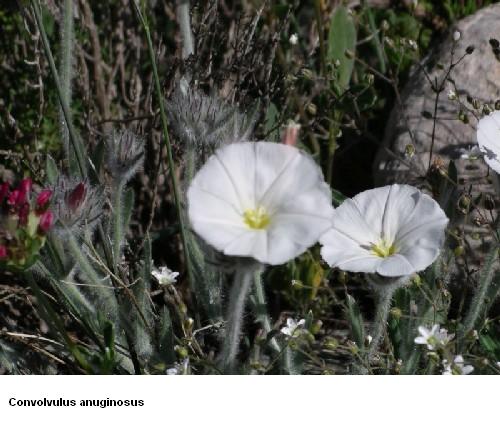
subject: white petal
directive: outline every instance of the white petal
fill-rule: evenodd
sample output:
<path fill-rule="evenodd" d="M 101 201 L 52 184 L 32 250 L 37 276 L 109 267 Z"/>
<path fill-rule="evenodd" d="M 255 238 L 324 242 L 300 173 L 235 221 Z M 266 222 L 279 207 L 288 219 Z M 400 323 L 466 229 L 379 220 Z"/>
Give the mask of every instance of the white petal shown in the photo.
<path fill-rule="evenodd" d="M 414 268 L 411 264 L 404 256 L 399 254 L 395 254 L 386 258 L 384 258 L 377 268 L 377 273 L 383 276 L 390 277 L 396 277 L 410 275 L 415 272 Z"/>
<path fill-rule="evenodd" d="M 477 139 L 479 148 L 484 154 L 484 158 L 486 162 L 492 169 L 498 173 L 500 173 L 500 111 L 496 111 L 484 117 L 479 121 L 477 129 Z"/>
<path fill-rule="evenodd" d="M 229 255 L 252 257 L 263 263 L 281 264 L 299 255 L 316 242 L 320 236 L 329 228 L 332 210 L 330 189 L 325 184 L 320 169 L 309 156 L 293 147 L 274 143 L 259 142 L 255 143 L 237 143 L 218 149 L 196 175 L 188 191 L 189 217 L 193 228 L 207 243 Z M 262 209 L 270 216 L 270 224 L 262 229 L 252 229 L 244 223 L 244 211 Z"/>

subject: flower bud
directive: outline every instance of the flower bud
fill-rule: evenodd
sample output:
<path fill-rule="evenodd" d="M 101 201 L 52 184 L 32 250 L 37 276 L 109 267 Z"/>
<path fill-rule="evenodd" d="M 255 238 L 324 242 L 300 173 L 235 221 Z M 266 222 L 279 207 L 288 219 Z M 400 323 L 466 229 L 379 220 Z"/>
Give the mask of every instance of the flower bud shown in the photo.
<path fill-rule="evenodd" d="M 48 205 L 50 201 L 53 192 L 48 189 L 44 189 L 38 196 L 36 200 L 36 204 L 38 212 L 39 211 L 43 211 Z"/>
<path fill-rule="evenodd" d="M 68 194 L 67 198 L 67 202 L 70 209 L 75 210 L 82 204 L 82 202 L 85 198 L 86 192 L 86 188 L 83 182 L 81 182 Z"/>
<path fill-rule="evenodd" d="M 301 126 L 293 121 L 290 121 L 285 129 L 285 132 L 283 138 L 283 144 L 291 145 L 292 146 L 296 146 L 299 132 Z"/>
<path fill-rule="evenodd" d="M 52 226 L 54 218 L 53 214 L 51 211 L 47 211 L 41 215 L 39 222 L 39 229 L 40 233 L 45 234 L 49 231 Z"/>
<path fill-rule="evenodd" d="M 403 313 L 400 308 L 395 307 L 390 310 L 390 315 L 395 319 L 399 319 L 402 317 Z"/>

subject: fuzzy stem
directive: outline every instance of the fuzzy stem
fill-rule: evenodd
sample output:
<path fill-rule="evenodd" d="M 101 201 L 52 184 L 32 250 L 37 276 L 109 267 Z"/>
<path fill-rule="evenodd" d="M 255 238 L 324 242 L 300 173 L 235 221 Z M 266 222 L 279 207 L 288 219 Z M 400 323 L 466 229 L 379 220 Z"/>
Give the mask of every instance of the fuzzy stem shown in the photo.
<path fill-rule="evenodd" d="M 498 258 L 499 248 L 497 245 L 492 245 L 490 251 L 485 260 L 479 281 L 478 289 L 471 302 L 466 318 L 465 318 L 463 327 L 459 335 L 459 341 L 462 341 L 465 336 L 474 328 L 479 317 L 485 308 L 487 296 L 495 273 L 495 264 Z"/>
<path fill-rule="evenodd" d="M 378 303 L 374 322 L 371 331 L 372 341 L 368 351 L 368 362 L 370 362 L 373 358 L 378 349 L 386 329 L 388 316 L 394 293 L 394 290 L 386 289 L 388 290 L 381 290 L 379 293 L 380 298 Z"/>
<path fill-rule="evenodd" d="M 86 176 L 84 159 L 76 132 L 71 120 L 69 107 L 66 102 L 58 73 L 50 47 L 50 44 L 44 28 L 40 6 L 36 0 L 31 0 L 31 3 L 38 29 L 39 29 L 44 49 L 54 81 L 60 103 L 66 122 L 70 138 L 76 157 L 80 174 L 82 178 Z"/>
<path fill-rule="evenodd" d="M 229 295 L 229 303 L 226 318 L 226 330 L 222 353 L 222 358 L 223 368 L 225 372 L 230 373 L 234 371 L 235 360 L 238 350 L 240 333 L 242 325 L 244 309 L 248 292 L 250 287 L 253 273 L 252 270 L 246 267 L 241 266 L 236 269 L 232 286 Z"/>
<path fill-rule="evenodd" d="M 114 268 L 116 272 L 120 261 L 121 247 L 123 239 L 123 221 L 122 196 L 124 187 L 124 183 L 118 182 L 115 187 L 114 196 L 113 206 L 114 211 L 113 242 L 113 246 Z"/>
<path fill-rule="evenodd" d="M 63 15 L 61 30 L 60 34 L 61 40 L 61 52 L 60 71 L 62 94 L 70 113 L 69 117 L 71 118 L 71 86 L 73 74 L 73 53 L 74 31 L 73 4 L 73 0 L 64 0 Z M 63 110 L 60 108 L 60 117 L 61 131 L 66 157 L 69 163 L 71 154 L 70 147 L 70 142 L 68 128 L 65 119 Z"/>
<path fill-rule="evenodd" d="M 191 27 L 189 11 L 190 7 L 189 0 L 178 0 L 177 4 L 176 13 L 178 20 L 182 39 L 183 49 L 182 56 L 184 60 L 194 53 L 194 48 L 193 37 Z"/>
<path fill-rule="evenodd" d="M 162 126 L 163 136 L 167 152 L 167 157 L 175 203 L 180 226 L 182 242 L 186 258 L 185 262 L 191 288 L 193 286 L 193 274 L 190 261 L 187 255 L 188 246 L 187 241 L 186 228 L 183 221 L 182 210 L 179 187 L 173 158 L 172 147 L 170 141 L 164 101 L 156 63 L 155 54 L 151 37 L 149 25 L 139 6 L 135 0 L 132 2 L 138 17 L 144 30 L 146 36 L 150 61 L 152 66 L 154 81 L 154 86 L 160 110 L 160 117 Z"/>
<path fill-rule="evenodd" d="M 254 278 L 255 296 L 256 303 L 253 303 L 254 313 L 258 322 L 260 322 L 266 334 L 270 333 L 272 329 L 271 320 L 267 310 L 267 307 L 265 295 L 262 278 L 263 269 L 259 269 L 254 272 L 253 280 Z M 269 341 L 272 349 L 279 353 L 281 349 L 275 338 L 274 338 Z"/>

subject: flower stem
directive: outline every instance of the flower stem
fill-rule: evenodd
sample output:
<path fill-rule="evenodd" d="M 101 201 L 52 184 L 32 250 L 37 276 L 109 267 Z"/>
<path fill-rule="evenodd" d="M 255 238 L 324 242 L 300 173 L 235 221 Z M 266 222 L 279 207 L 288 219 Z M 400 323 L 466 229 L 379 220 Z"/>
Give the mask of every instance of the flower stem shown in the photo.
<path fill-rule="evenodd" d="M 252 269 L 244 266 L 239 266 L 235 273 L 233 283 L 229 295 L 229 304 L 226 317 L 226 330 L 222 353 L 222 362 L 224 371 L 230 373 L 234 371 L 234 366 L 235 360 L 238 350 L 239 338 L 243 320 L 244 309 L 248 292 L 250 287 L 253 274 Z"/>
<path fill-rule="evenodd" d="M 374 321 L 371 332 L 372 340 L 368 352 L 368 362 L 370 362 L 373 358 L 378 349 L 386 329 L 388 316 L 394 293 L 394 290 L 381 290 L 379 293 L 380 298 L 378 304 Z"/>
<path fill-rule="evenodd" d="M 148 48 L 150 61 L 152 66 L 154 82 L 154 86 L 160 110 L 160 117 L 165 145 L 167 152 L 167 157 L 175 203 L 180 226 L 181 235 L 183 247 L 186 254 L 188 249 L 186 230 L 183 220 L 182 213 L 182 208 L 179 187 L 173 158 L 172 147 L 170 141 L 164 102 L 161 86 L 158 73 L 155 55 L 149 25 L 145 16 L 142 12 L 136 0 L 132 0 L 137 15 L 145 32 Z M 190 261 L 187 255 L 185 262 L 191 288 L 193 285 L 193 275 Z"/>
<path fill-rule="evenodd" d="M 256 301 L 253 305 L 254 311 L 255 316 L 257 320 L 262 326 L 266 334 L 270 333 L 272 329 L 271 320 L 267 310 L 267 307 L 264 290 L 262 278 L 263 269 L 259 269 L 254 272 L 253 280 L 255 289 L 254 292 Z M 272 338 L 269 343 L 273 350 L 279 353 L 281 349 L 275 338 Z"/>
<path fill-rule="evenodd" d="M 178 0 L 177 2 L 176 13 L 179 24 L 183 49 L 182 56 L 184 60 L 194 53 L 194 47 L 192 30 L 191 29 L 190 16 L 189 14 L 190 4 L 189 0 Z"/>

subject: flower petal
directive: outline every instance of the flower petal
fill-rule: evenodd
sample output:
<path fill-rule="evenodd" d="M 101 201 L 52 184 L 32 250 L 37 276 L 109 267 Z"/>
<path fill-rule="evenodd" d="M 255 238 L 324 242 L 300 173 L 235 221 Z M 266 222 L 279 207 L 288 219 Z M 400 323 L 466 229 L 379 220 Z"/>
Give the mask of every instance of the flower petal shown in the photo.
<path fill-rule="evenodd" d="M 415 270 L 411 264 L 404 256 L 399 254 L 396 254 L 383 259 L 377 268 L 377 273 L 383 276 L 388 277 L 397 277 L 402 276 L 409 275 L 415 272 Z"/>

